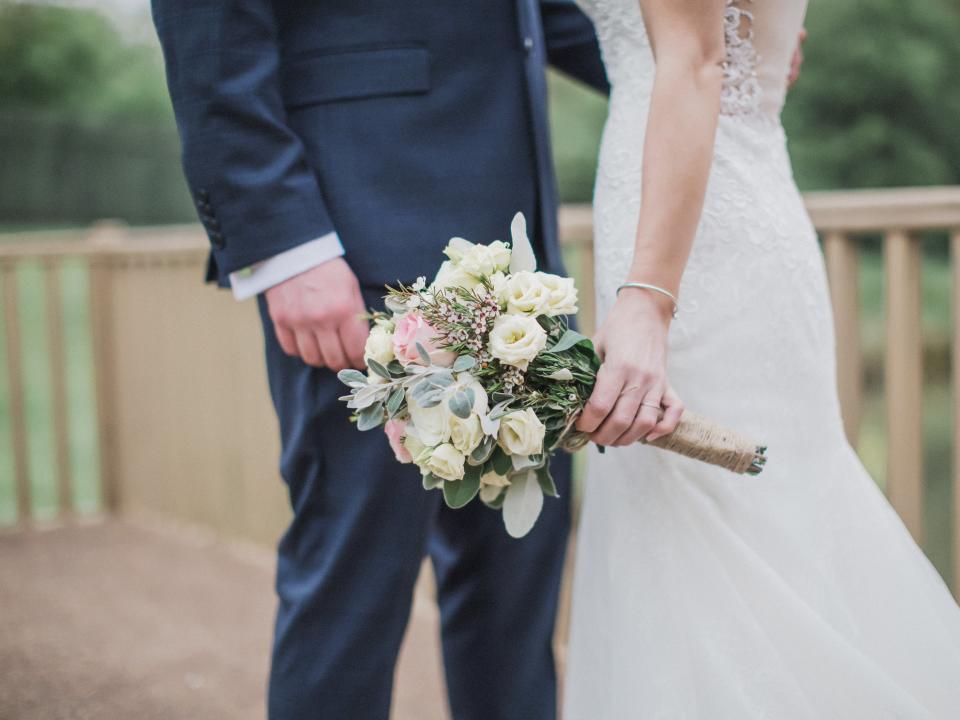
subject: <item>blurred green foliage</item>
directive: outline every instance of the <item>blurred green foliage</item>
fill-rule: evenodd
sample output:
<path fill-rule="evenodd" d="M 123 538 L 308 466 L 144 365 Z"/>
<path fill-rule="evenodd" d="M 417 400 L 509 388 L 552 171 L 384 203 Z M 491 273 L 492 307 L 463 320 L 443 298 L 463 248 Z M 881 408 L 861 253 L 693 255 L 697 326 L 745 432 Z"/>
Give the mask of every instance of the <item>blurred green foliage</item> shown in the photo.
<path fill-rule="evenodd" d="M 5 110 L 38 111 L 48 115 L 65 116 L 79 122 L 98 121 L 102 122 L 129 121 L 170 123 L 172 115 L 158 52 L 154 47 L 128 43 L 108 19 L 95 10 L 0 1 L 0 104 Z"/>
<path fill-rule="evenodd" d="M 136 223 L 182 221 L 194 217 L 179 169 L 178 146 L 157 46 L 130 41 L 97 11 L 0 0 L 0 154 L 6 161 L 0 165 L 0 223 L 82 223 L 106 215 Z M 954 0 L 833 0 L 812 3 L 808 16 L 807 59 L 800 82 L 790 95 L 784 116 L 799 185 L 803 190 L 960 183 L 960 41 L 960 9 Z M 550 75 L 553 138 L 562 200 L 584 202 L 591 198 L 600 135 L 606 114 L 606 99 L 557 74 Z"/>
<path fill-rule="evenodd" d="M 809 33 L 802 76 L 788 97 L 783 119 L 790 141 L 796 179 L 802 190 L 949 184 L 960 184 L 960 5 L 954 0 L 832 0 L 811 3 L 806 23 Z M 590 200 L 597 149 L 605 115 L 605 100 L 564 77 L 551 77 L 553 134 L 562 196 L 570 202 Z"/>
<path fill-rule="evenodd" d="M 954 0 L 833 0 L 812 3 L 807 21 L 808 37 L 803 75 L 788 100 L 783 120 L 789 136 L 797 181 L 803 189 L 856 188 L 960 183 L 960 5 Z"/>

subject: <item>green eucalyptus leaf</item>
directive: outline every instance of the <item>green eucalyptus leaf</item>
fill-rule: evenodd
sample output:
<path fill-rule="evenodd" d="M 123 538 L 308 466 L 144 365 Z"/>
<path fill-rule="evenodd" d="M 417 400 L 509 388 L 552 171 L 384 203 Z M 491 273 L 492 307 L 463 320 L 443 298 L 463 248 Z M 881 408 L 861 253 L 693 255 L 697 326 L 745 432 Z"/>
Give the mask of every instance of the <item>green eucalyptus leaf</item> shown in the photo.
<path fill-rule="evenodd" d="M 472 409 L 472 405 L 466 393 L 462 391 L 458 391 L 448 400 L 448 407 L 453 414 L 462 419 L 466 419 L 470 417 Z"/>
<path fill-rule="evenodd" d="M 544 351 L 547 353 L 557 353 L 562 352 L 582 343 L 591 343 L 589 338 L 574 330 L 568 329 L 556 344 Z"/>
<path fill-rule="evenodd" d="M 431 473 L 427 473 L 423 475 L 422 480 L 423 486 L 425 490 L 432 490 L 441 487 L 444 483 L 443 479 Z"/>
<path fill-rule="evenodd" d="M 533 472 L 529 471 L 521 474 L 511 480 L 511 484 L 507 489 L 503 510 L 503 518 L 508 533 L 511 537 L 520 538 L 527 534 L 533 527 L 542 509 L 543 501 L 543 492 Z"/>
<path fill-rule="evenodd" d="M 443 488 L 444 498 L 447 505 L 453 509 L 458 509 L 463 507 L 477 496 L 480 486 L 480 467 L 472 468 L 468 465 L 463 479 L 454 481 L 445 481 Z"/>
<path fill-rule="evenodd" d="M 404 400 L 404 392 L 403 388 L 396 388 L 390 396 L 386 404 L 386 409 L 388 414 L 391 418 L 394 417 L 399 410 Z"/>
<path fill-rule="evenodd" d="M 416 342 L 416 348 L 421 360 L 427 365 L 431 365 L 432 363 L 431 359 L 429 354 L 423 345 L 419 342 Z"/>
<path fill-rule="evenodd" d="M 549 470 L 549 465 L 544 465 L 536 470 L 537 479 L 544 494 L 551 497 L 559 497 L 555 482 Z"/>
<path fill-rule="evenodd" d="M 497 446 L 494 450 L 491 460 L 493 469 L 497 474 L 505 476 L 513 470 L 513 464 L 511 458 L 501 447 Z"/>
<path fill-rule="evenodd" d="M 366 386 L 368 383 L 368 377 L 363 373 L 354 369 L 343 369 L 338 374 L 338 378 L 341 382 L 350 387 L 355 388 Z"/>
<path fill-rule="evenodd" d="M 496 446 L 496 440 L 492 437 L 486 436 L 470 455 L 469 459 L 473 464 L 482 465 L 489 460 Z"/>
<path fill-rule="evenodd" d="M 383 402 L 378 402 L 361 410 L 358 416 L 358 421 L 357 426 L 359 431 L 367 431 L 380 426 L 384 422 L 383 413 Z"/>
<path fill-rule="evenodd" d="M 452 367 L 454 372 L 463 372 L 471 369 L 475 366 L 477 361 L 474 357 L 467 355 L 460 355 L 455 361 Z"/>
<path fill-rule="evenodd" d="M 380 363 L 372 358 L 367 358 L 367 364 L 371 371 L 383 378 L 389 380 L 393 379 L 390 372 Z"/>

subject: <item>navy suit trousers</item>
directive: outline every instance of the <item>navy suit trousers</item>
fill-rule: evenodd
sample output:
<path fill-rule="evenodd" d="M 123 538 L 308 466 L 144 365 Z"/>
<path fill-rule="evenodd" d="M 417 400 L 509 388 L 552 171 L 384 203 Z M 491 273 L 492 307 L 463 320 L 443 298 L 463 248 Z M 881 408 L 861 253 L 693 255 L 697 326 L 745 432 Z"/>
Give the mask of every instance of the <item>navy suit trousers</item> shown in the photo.
<path fill-rule="evenodd" d="M 416 467 L 397 463 L 381 430 L 361 433 L 348 421 L 349 411 L 337 398 L 346 391 L 331 371 L 310 367 L 281 351 L 261 297 L 260 305 L 271 394 L 279 417 L 282 440 L 281 468 L 295 516 L 280 543 L 276 583 L 279 600 L 268 700 L 270 720 L 388 720 L 395 664 L 411 608 L 412 592 L 424 556 L 430 555 L 437 578 L 444 664 L 452 715 L 455 720 L 553 720 L 556 716 L 556 675 L 551 644 L 570 520 L 570 462 L 559 456 L 553 466 L 561 499 L 547 498 L 538 525 L 520 541 L 507 536 L 500 514 L 475 501 L 457 512 L 446 508 L 438 491 L 424 491 Z M 368 304 L 376 306 L 383 291 L 365 292 Z"/>

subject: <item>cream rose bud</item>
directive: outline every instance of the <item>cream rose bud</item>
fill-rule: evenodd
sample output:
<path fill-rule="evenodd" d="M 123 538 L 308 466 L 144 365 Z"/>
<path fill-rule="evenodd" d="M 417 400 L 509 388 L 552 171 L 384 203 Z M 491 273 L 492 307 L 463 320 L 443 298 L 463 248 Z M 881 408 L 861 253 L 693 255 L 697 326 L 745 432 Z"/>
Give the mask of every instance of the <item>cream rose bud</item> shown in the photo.
<path fill-rule="evenodd" d="M 535 273 L 527 271 L 521 271 L 509 276 L 504 284 L 502 298 L 505 302 L 508 313 L 535 316 L 548 313 L 549 308 L 550 289 L 540 280 L 541 273 Z"/>
<path fill-rule="evenodd" d="M 494 321 L 494 325 L 489 337 L 489 350 L 492 356 L 504 363 L 525 370 L 530 362 L 543 350 L 547 342 L 547 334 L 535 318 L 521 315 L 501 315 Z"/>
<path fill-rule="evenodd" d="M 395 358 L 393 344 L 393 334 L 391 330 L 379 324 L 375 324 L 371 330 L 366 342 L 364 354 L 366 358 L 371 358 L 385 366 Z"/>
<path fill-rule="evenodd" d="M 546 302 L 546 314 L 551 316 L 570 315 L 577 313 L 578 292 L 573 279 L 543 272 L 538 272 L 537 275 L 542 285 L 546 288 L 548 295 Z"/>
<path fill-rule="evenodd" d="M 472 289 L 476 287 L 480 284 L 480 280 L 476 277 L 464 270 L 452 261 L 448 260 L 443 262 L 431 287 L 434 289 L 447 289 L 457 287 Z"/>
<path fill-rule="evenodd" d="M 447 480 L 459 480 L 463 478 L 465 470 L 465 455 L 459 451 L 452 445 L 448 443 L 444 443 L 435 448 L 422 467 L 437 476 Z"/>
<path fill-rule="evenodd" d="M 531 407 L 524 410 L 511 412 L 501 419 L 498 439 L 501 446 L 511 455 L 528 456 L 542 453 L 546 428 Z"/>
<path fill-rule="evenodd" d="M 416 434 L 421 443 L 429 448 L 447 442 L 451 436 L 450 419 L 452 415 L 444 402 L 429 408 L 423 408 L 413 398 L 408 398 L 408 411 Z"/>
<path fill-rule="evenodd" d="M 450 419 L 450 426 L 451 430 L 450 441 L 457 450 L 467 455 L 477 448 L 485 436 L 479 418 L 476 414 L 471 414 L 468 418 L 464 419 L 454 415 Z"/>
<path fill-rule="evenodd" d="M 481 485 L 499 488 L 505 487 L 510 485 L 510 482 L 507 476 L 501 475 L 492 470 L 482 475 L 480 479 Z"/>
<path fill-rule="evenodd" d="M 488 277 L 491 288 L 491 293 L 498 301 L 501 307 L 506 306 L 506 288 L 508 277 L 505 273 L 499 271 Z"/>
<path fill-rule="evenodd" d="M 401 441 L 403 446 L 409 453 L 414 463 L 419 463 L 421 456 L 427 449 L 425 445 L 414 435 L 409 432 L 409 428 L 405 428 L 405 434 Z"/>
<path fill-rule="evenodd" d="M 487 245 L 474 245 L 466 249 L 456 262 L 462 270 L 476 277 L 488 277 L 499 271 L 505 271 L 509 267 L 511 255 L 509 247 L 501 241 L 495 241 Z"/>

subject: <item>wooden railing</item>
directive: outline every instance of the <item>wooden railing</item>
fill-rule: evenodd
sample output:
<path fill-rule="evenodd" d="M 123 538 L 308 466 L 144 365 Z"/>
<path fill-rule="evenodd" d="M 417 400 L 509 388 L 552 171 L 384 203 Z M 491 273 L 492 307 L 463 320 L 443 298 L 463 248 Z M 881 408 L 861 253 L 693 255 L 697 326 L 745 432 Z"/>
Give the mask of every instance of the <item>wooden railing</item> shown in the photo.
<path fill-rule="evenodd" d="M 60 267 L 67 259 L 87 264 L 94 376 L 100 467 L 101 507 L 107 512 L 158 514 L 214 527 L 222 532 L 272 542 L 287 517 L 286 502 L 277 475 L 277 430 L 267 394 L 257 316 L 252 303 L 239 304 L 199 283 L 207 242 L 197 226 L 133 229 L 107 223 L 83 232 L 34 233 L 0 238 L 0 260 L 8 405 L 18 522 L 27 524 L 33 516 L 17 269 L 23 263 L 42 264 L 54 459 L 60 517 L 71 518 L 70 429 L 66 423 L 68 348 L 63 327 Z M 807 205 L 824 242 L 837 332 L 839 387 L 848 437 L 856 445 L 863 409 L 863 372 L 858 275 L 860 238 L 883 235 L 886 281 L 887 493 L 913 534 L 922 540 L 923 524 L 921 276 L 921 232 L 932 230 L 951 233 L 955 291 L 960 287 L 960 187 L 808 194 Z M 584 325 L 589 331 L 593 314 L 592 225 L 589 206 L 570 206 L 561 211 L 562 234 L 584 301 Z M 954 493 L 954 575 L 960 588 L 960 492 Z M 960 314 L 960 291 L 954 302 L 954 329 Z M 960 357 L 960 333 L 954 332 L 954 358 Z"/>

